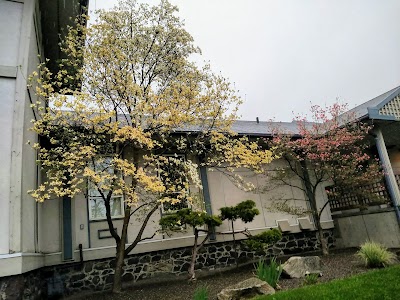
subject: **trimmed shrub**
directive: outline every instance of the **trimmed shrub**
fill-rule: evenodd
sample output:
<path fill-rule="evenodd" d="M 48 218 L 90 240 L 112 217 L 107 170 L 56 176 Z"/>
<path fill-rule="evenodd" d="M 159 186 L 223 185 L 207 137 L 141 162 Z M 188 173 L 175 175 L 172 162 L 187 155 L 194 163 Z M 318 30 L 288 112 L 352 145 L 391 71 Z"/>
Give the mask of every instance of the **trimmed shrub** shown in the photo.
<path fill-rule="evenodd" d="M 357 253 L 357 256 L 361 258 L 364 262 L 366 266 L 372 268 L 376 268 L 385 267 L 395 262 L 396 258 L 395 254 L 387 250 L 387 248 L 382 245 L 378 243 L 372 242 L 366 242 L 361 245 L 360 249 Z"/>
<path fill-rule="evenodd" d="M 257 251 L 264 250 L 264 248 L 279 241 L 282 237 L 282 234 L 279 229 L 273 228 L 274 229 L 267 230 L 263 232 L 253 236 L 249 236 L 248 239 L 243 241 L 242 244 L 246 246 L 248 248 L 252 250 Z"/>

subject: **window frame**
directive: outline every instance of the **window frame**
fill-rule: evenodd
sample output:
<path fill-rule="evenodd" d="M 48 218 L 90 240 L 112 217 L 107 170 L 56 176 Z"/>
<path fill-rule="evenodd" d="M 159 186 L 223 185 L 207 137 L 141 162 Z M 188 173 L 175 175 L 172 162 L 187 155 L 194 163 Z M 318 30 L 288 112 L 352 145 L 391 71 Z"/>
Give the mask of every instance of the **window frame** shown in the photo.
<path fill-rule="evenodd" d="M 100 204 L 104 207 L 104 211 L 106 210 L 105 205 L 104 199 L 100 196 L 89 196 L 88 194 L 88 206 L 89 214 L 88 212 L 89 217 L 89 221 L 103 221 L 107 220 L 107 216 L 106 215 L 99 217 L 93 217 L 92 210 L 92 206 L 91 201 L 94 200 L 100 200 Z M 111 216 L 111 219 L 120 219 L 124 217 L 124 201 L 122 196 L 112 196 L 110 200 L 110 206 L 112 206 L 112 201 L 114 201 L 114 199 L 120 199 L 120 208 L 121 214 Z"/>
<path fill-rule="evenodd" d="M 91 190 L 94 190 L 90 188 L 92 184 L 88 178 L 87 183 L 87 197 L 88 213 L 88 217 L 89 221 L 103 221 L 107 220 L 105 204 L 105 201 L 101 195 L 91 195 Z M 111 216 L 111 219 L 120 219 L 124 217 L 124 208 L 125 210 L 124 200 L 122 195 L 113 195 L 110 199 L 110 206 L 113 206 L 112 201 L 114 201 L 114 199 L 120 199 L 120 214 Z M 92 210 L 92 200 L 100 200 L 100 204 L 104 207 L 105 215 L 100 217 L 93 217 Z M 90 162 L 89 167 L 96 172 L 95 166 L 91 163 Z M 112 157 L 108 156 L 104 156 L 103 158 L 105 159 L 110 158 L 112 161 Z M 96 164 L 96 159 L 95 162 Z"/>

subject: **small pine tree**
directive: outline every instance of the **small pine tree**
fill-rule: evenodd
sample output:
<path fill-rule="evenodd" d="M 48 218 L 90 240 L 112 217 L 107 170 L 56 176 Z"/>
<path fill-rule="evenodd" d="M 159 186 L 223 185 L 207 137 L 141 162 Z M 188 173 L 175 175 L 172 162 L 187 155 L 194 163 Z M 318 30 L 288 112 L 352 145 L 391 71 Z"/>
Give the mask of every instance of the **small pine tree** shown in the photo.
<path fill-rule="evenodd" d="M 190 280 L 196 280 L 195 269 L 195 263 L 197 255 L 199 251 L 204 245 L 209 238 L 212 232 L 213 228 L 221 225 L 222 223 L 221 219 L 217 216 L 213 215 L 209 215 L 202 211 L 194 211 L 188 208 L 185 208 L 180 210 L 175 213 L 171 214 L 165 216 L 160 219 L 159 224 L 166 230 L 173 230 L 171 231 L 181 230 L 182 226 L 187 225 L 193 228 L 195 237 L 193 246 L 192 250 L 192 254 L 190 266 L 188 272 Z M 199 243 L 199 232 L 205 232 L 206 234 L 205 238 Z M 207 228 L 203 229 L 205 225 Z"/>
<path fill-rule="evenodd" d="M 234 224 L 235 220 L 239 219 L 246 223 L 252 222 L 254 220 L 255 216 L 259 214 L 259 210 L 256 207 L 256 203 L 252 200 L 246 200 L 241 202 L 235 206 L 228 207 L 224 207 L 220 209 L 221 213 L 220 220 L 228 220 L 231 222 L 233 239 L 233 248 L 235 255 L 236 266 L 238 265 L 237 256 L 236 242 Z"/>
<path fill-rule="evenodd" d="M 282 238 L 282 234 L 280 230 L 276 228 L 272 228 L 274 229 L 267 230 L 260 233 L 256 235 L 250 236 L 249 235 L 248 239 L 244 240 L 243 243 L 246 247 L 254 251 L 260 251 L 264 250 L 266 246 L 273 244 L 277 242 Z"/>

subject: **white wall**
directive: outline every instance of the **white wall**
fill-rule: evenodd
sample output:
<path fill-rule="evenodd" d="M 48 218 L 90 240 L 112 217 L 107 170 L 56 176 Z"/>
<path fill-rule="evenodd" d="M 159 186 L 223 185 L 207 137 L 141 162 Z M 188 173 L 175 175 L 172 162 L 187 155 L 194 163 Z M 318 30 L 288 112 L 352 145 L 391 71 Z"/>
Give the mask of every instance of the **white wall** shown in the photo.
<path fill-rule="evenodd" d="M 10 182 L 11 160 L 12 127 L 14 103 L 16 88 L 16 79 L 12 77 L 3 77 L 8 74 L 0 74 L 0 126 L 1 130 L 0 149 L 1 166 L 0 171 L 0 254 L 4 254 L 9 253 L 9 221 Z M 6 67 L 8 69 L 17 68 L 18 60 L 18 50 L 19 46 L 22 17 L 23 4 L 15 2 L 5 1 L 0 1 L 0 69 Z"/>
<path fill-rule="evenodd" d="M 36 201 L 26 192 L 29 190 L 35 189 L 37 185 L 38 169 L 36 161 L 37 158 L 36 151 L 32 149 L 32 145 L 38 140 L 37 135 L 32 131 L 30 129 L 32 125 L 31 121 L 37 117 L 30 106 L 31 102 L 34 103 L 38 100 L 34 92 L 34 88 L 30 88 L 30 90 L 25 89 L 25 98 L 24 117 L 23 121 L 24 125 L 23 132 L 22 155 L 23 159 L 22 170 L 23 177 L 21 193 L 22 209 L 22 252 L 34 252 L 38 251 L 37 240 L 37 224 Z M 34 25 L 30 27 L 29 52 L 27 64 L 27 73 L 31 75 L 33 71 L 37 71 L 37 67 L 40 62 L 38 55 L 41 51 L 37 46 L 41 47 L 40 40 L 38 44 L 38 34 Z M 26 141 L 31 141 L 29 146 Z"/>
<path fill-rule="evenodd" d="M 336 246 L 339 248 L 358 247 L 363 243 L 367 241 L 373 241 L 384 245 L 390 248 L 400 248 L 400 231 L 397 219 L 394 211 L 379 211 L 374 213 L 344 216 L 335 216 L 335 230 L 337 231 L 336 238 Z M 373 208 L 369 208 L 370 211 Z"/>
<path fill-rule="evenodd" d="M 0 1 L 0 121 L 0 125 L 2 129 L 2 134 L 0 142 L 0 156 L 3 160 L 0 172 L 0 254 L 5 254 L 11 252 L 34 252 L 38 250 L 36 240 L 37 232 L 36 203 L 26 192 L 36 187 L 37 181 L 36 153 L 27 142 L 33 143 L 37 141 L 37 135 L 28 130 L 31 126 L 31 121 L 35 116 L 30 106 L 31 102 L 36 102 L 34 92 L 28 93 L 27 86 L 27 77 L 36 69 L 39 62 L 37 55 L 41 52 L 41 43 L 37 38 L 38 34 L 35 28 L 35 6 L 39 3 L 35 0 L 30 0 L 23 3 L 11 1 Z"/>
<path fill-rule="evenodd" d="M 291 226 L 293 233 L 301 230 L 298 225 L 298 217 L 281 212 L 272 212 L 270 208 L 272 201 L 283 196 L 288 199 L 290 204 L 307 208 L 304 191 L 286 186 L 281 187 L 262 193 L 246 192 L 238 188 L 224 175 L 218 171 L 207 170 L 213 214 L 220 214 L 220 207 L 235 205 L 244 200 L 250 199 L 255 201 L 260 213 L 253 222 L 246 224 L 240 221 L 235 221 L 235 231 L 247 228 L 256 232 L 260 229 L 266 228 L 277 227 L 277 220 L 287 220 Z M 74 236 L 73 247 L 76 251 L 81 243 L 84 249 L 89 249 L 89 234 L 90 236 L 90 248 L 100 248 L 110 246 L 115 246 L 114 238 L 98 239 L 98 230 L 108 230 L 107 221 L 88 221 L 87 209 L 87 200 L 82 194 L 73 199 L 73 226 Z M 61 200 L 54 199 L 41 204 L 40 230 L 41 240 L 41 250 L 46 253 L 61 251 L 61 236 L 60 231 L 61 217 Z M 146 249 L 157 250 L 169 240 L 174 240 L 175 246 L 183 246 L 180 241 L 186 241 L 185 237 L 192 237 L 193 233 L 190 229 L 170 236 L 158 232 L 152 240 L 143 244 L 142 249 L 146 243 Z M 158 222 L 161 216 L 159 209 L 153 215 L 144 232 L 143 237 L 152 236 L 155 231 L 159 229 Z M 256 187 L 261 188 L 268 184 L 266 177 L 259 175 L 255 176 L 247 171 L 240 172 L 247 180 L 252 182 Z M 128 244 L 133 241 L 141 225 L 134 215 L 131 219 L 128 231 Z M 323 214 L 322 221 L 328 222 L 326 228 L 332 227 L 329 222 L 331 219 L 329 209 Z M 327 199 L 322 187 L 317 195 L 322 205 Z M 231 224 L 225 221 L 218 231 L 231 231 Z M 122 220 L 114 220 L 114 225 L 120 234 L 122 226 Z M 232 236 L 223 236 L 218 239 L 229 240 Z M 282 162 L 276 161 L 274 167 Z M 104 235 L 110 235 L 106 231 Z M 292 182 L 297 184 L 301 182 Z"/>
<path fill-rule="evenodd" d="M 39 204 L 39 248 L 41 252 L 46 253 L 58 252 L 61 251 L 61 216 L 61 201 L 58 199 L 52 199 Z"/>
<path fill-rule="evenodd" d="M 7 66 L 13 66 L 13 67 L 18 65 L 18 49 L 20 40 L 20 36 L 22 17 L 23 4 L 22 3 L 7 1 L 0 1 L 0 65 Z"/>
<path fill-rule="evenodd" d="M 13 102 L 15 90 L 15 79 L 5 78 L 0 78 L 0 126 L 1 130 L 0 149 L 1 166 L 0 171 L 0 254 L 9 253 L 9 201 L 11 156 L 12 128 L 12 122 Z"/>
<path fill-rule="evenodd" d="M 288 214 L 288 213 L 278 211 L 273 208 L 273 203 L 285 199 L 287 204 L 293 207 L 308 208 L 308 204 L 304 192 L 299 189 L 285 185 L 283 186 L 274 186 L 269 182 L 267 177 L 260 175 L 252 177 L 250 172 L 241 172 L 241 175 L 248 181 L 252 182 L 255 187 L 259 190 L 265 189 L 265 191 L 259 193 L 245 192 L 236 187 L 229 178 L 220 172 L 216 171 L 208 171 L 208 176 L 211 198 L 213 213 L 219 215 L 221 207 L 235 205 L 242 201 L 249 199 L 255 201 L 260 212 L 253 222 L 245 224 L 240 221 L 236 221 L 234 225 L 237 230 L 246 228 L 251 229 L 277 227 L 277 220 L 287 220 L 292 227 L 298 224 L 298 216 Z M 317 197 L 320 208 L 327 200 L 323 185 L 317 191 Z M 329 223 L 331 219 L 329 207 L 326 207 L 320 221 Z M 270 169 L 282 166 L 282 161 L 277 160 L 271 163 Z M 219 228 L 222 230 L 231 230 L 231 225 L 226 222 Z M 302 188 L 302 184 L 299 179 L 293 178 L 291 183 Z"/>

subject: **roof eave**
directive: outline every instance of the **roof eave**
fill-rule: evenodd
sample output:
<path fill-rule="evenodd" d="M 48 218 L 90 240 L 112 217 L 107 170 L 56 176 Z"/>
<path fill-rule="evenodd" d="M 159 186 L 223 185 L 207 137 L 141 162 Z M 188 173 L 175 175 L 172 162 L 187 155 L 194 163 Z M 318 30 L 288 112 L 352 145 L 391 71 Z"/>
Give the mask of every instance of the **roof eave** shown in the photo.
<path fill-rule="evenodd" d="M 377 107 L 369 107 L 368 110 L 368 115 L 367 115 L 369 119 L 380 120 L 395 121 L 397 120 L 395 116 L 387 115 L 385 115 L 379 114 L 379 108 Z"/>

